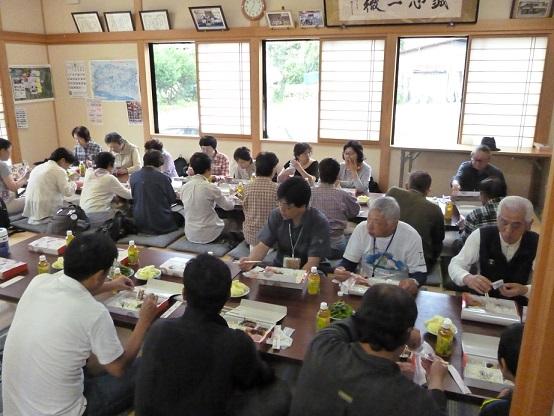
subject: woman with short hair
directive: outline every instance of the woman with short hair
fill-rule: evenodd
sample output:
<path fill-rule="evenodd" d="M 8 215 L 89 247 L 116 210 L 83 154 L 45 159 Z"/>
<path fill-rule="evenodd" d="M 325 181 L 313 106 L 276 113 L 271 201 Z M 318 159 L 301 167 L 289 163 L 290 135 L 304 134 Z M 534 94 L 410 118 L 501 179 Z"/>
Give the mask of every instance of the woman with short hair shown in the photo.
<path fill-rule="evenodd" d="M 342 155 L 343 161 L 340 166 L 339 179 L 342 188 L 356 188 L 357 192 L 362 193 L 367 192 L 369 183 L 371 176 L 371 168 L 365 161 L 362 145 L 358 141 L 352 140 L 346 143 L 343 147 L 343 153 Z"/>
<path fill-rule="evenodd" d="M 300 176 L 306 179 L 311 186 L 315 184 L 319 177 L 318 161 L 311 158 L 312 152 L 312 148 L 310 144 L 302 142 L 295 144 L 293 149 L 294 159 L 287 161 L 278 176 L 278 182 L 283 182 L 292 176 Z"/>
<path fill-rule="evenodd" d="M 25 201 L 25 197 L 17 198 L 17 190 L 27 184 L 28 178 L 28 174 L 27 174 L 20 178 L 14 178 L 10 167 L 7 162 L 11 157 L 12 145 L 7 139 L 0 138 L 0 197 L 4 202 L 7 208 L 9 216 L 23 212 Z"/>
<path fill-rule="evenodd" d="M 96 157 L 96 169 L 87 169 L 84 180 L 80 201 L 80 205 L 87 215 L 90 221 L 92 227 L 97 227 L 113 217 L 115 213 L 111 204 L 114 197 L 117 196 L 127 200 L 131 199 L 131 191 L 123 186 L 116 177 L 111 174 L 114 167 L 115 157 L 109 152 L 102 152 Z"/>

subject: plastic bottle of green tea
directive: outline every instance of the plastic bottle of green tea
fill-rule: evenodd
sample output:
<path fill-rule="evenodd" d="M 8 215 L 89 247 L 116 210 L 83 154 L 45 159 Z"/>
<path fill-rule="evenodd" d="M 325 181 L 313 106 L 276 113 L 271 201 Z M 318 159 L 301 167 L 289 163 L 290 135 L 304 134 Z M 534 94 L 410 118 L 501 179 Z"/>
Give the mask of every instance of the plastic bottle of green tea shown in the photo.
<path fill-rule="evenodd" d="M 37 267 L 37 274 L 51 273 L 50 272 L 50 264 L 47 260 L 44 254 L 39 256 L 39 261 Z"/>
<path fill-rule="evenodd" d="M 316 330 L 318 331 L 330 325 L 330 320 L 331 318 L 330 311 L 326 302 L 321 302 L 319 311 L 318 311 L 316 319 Z"/>

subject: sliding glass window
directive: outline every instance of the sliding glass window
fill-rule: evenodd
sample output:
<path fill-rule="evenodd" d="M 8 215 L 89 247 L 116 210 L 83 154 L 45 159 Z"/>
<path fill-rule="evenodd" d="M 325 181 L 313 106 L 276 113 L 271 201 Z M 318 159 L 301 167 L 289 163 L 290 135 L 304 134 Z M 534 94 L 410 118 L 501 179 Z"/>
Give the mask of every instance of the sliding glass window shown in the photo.
<path fill-rule="evenodd" d="M 425 147 L 442 146 L 457 143 L 460 121 L 467 43 L 467 37 L 434 37 L 430 38 L 399 38 L 396 96 L 395 103 L 393 144 L 402 146 Z"/>

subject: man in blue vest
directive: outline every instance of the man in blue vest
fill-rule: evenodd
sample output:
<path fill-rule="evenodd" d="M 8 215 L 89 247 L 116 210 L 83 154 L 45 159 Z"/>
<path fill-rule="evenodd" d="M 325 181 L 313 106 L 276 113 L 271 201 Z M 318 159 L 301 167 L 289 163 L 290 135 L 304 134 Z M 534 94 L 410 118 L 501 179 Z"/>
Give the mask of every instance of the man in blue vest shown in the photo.
<path fill-rule="evenodd" d="M 487 293 L 491 296 L 505 298 L 513 298 L 526 305 L 531 289 L 530 280 L 538 243 L 538 234 L 530 230 L 533 217 L 533 206 L 527 199 L 517 196 L 510 196 L 503 199 L 498 206 L 497 225 L 486 226 L 474 231 L 468 238 L 464 246 L 458 255 L 452 259 L 448 271 L 452 280 L 459 286 L 466 286 L 480 294 Z M 493 289 L 492 282 L 503 280 L 505 284 L 499 289 Z M 477 271 L 472 274 L 471 267 L 476 265 Z"/>

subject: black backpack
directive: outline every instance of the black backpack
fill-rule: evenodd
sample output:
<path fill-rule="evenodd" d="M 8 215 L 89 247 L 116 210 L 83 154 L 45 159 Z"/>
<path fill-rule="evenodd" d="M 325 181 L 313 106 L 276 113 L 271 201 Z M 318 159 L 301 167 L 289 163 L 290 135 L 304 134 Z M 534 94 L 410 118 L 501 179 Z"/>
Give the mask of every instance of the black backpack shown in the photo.
<path fill-rule="evenodd" d="M 108 235 L 115 242 L 126 236 L 130 234 L 136 234 L 137 232 L 136 226 L 133 220 L 125 216 L 121 211 L 117 211 L 112 219 L 106 221 L 97 231 Z"/>
<path fill-rule="evenodd" d="M 83 209 L 77 205 L 69 204 L 68 206 L 59 208 L 48 224 L 47 231 L 48 234 L 64 236 L 68 229 L 72 231 L 74 235 L 78 235 L 90 228 L 90 222 Z"/>
<path fill-rule="evenodd" d="M 382 193 L 381 189 L 379 187 L 378 183 L 373 180 L 373 177 L 370 177 L 370 180 L 368 186 L 368 191 L 371 193 Z"/>

